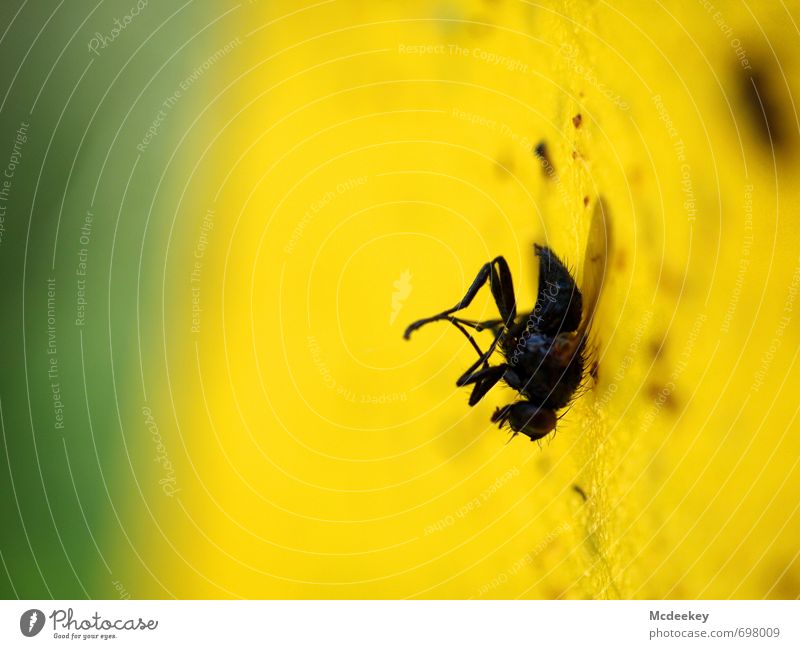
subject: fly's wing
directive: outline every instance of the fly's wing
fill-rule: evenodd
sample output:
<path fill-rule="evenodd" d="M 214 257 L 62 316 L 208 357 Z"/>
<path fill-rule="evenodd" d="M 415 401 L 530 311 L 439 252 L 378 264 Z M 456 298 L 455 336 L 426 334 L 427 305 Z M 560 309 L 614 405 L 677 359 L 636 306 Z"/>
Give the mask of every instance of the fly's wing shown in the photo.
<path fill-rule="evenodd" d="M 582 339 L 592 320 L 606 276 L 608 268 L 608 259 L 611 248 L 611 230 L 609 218 L 609 212 L 602 198 L 598 197 L 593 213 L 588 235 L 584 264 L 581 290 L 583 298 L 583 318 L 578 329 L 578 339 Z"/>

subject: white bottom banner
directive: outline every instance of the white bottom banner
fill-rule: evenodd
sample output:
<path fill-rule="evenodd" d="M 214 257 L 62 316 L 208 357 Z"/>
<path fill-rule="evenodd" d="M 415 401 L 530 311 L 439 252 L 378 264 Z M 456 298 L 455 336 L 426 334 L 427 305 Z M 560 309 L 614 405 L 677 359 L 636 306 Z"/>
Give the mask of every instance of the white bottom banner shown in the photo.
<path fill-rule="evenodd" d="M 160 647 L 183 647 L 192 641 L 206 647 L 219 642 L 231 647 L 395 648 L 446 647 L 455 649 L 521 647 L 663 646 L 754 647 L 800 647 L 800 601 L 330 601 L 97 601 L 4 601 L 0 603 L 0 647 L 71 646 Z"/>

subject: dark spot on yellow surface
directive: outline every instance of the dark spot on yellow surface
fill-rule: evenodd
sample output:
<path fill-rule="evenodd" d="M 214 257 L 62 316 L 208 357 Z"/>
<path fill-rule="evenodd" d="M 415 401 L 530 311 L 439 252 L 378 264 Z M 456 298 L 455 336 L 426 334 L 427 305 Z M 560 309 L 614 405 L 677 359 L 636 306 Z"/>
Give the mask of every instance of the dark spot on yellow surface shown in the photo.
<path fill-rule="evenodd" d="M 555 176 L 555 170 L 550 157 L 548 148 L 545 142 L 541 141 L 534 147 L 534 153 L 539 161 L 542 168 L 543 175 L 546 177 L 551 178 Z"/>
<path fill-rule="evenodd" d="M 659 275 L 657 279 L 657 288 L 664 293 L 672 295 L 681 295 L 685 292 L 687 287 L 683 275 L 668 268 L 664 268 Z"/>
<path fill-rule="evenodd" d="M 666 345 L 666 339 L 656 340 L 658 339 L 652 339 L 649 343 L 648 347 L 651 355 L 654 359 L 658 359 L 663 355 Z"/>
<path fill-rule="evenodd" d="M 589 200 L 590 202 L 589 196 L 584 196 L 583 200 L 583 204 L 585 207 L 589 205 Z"/>
<path fill-rule="evenodd" d="M 628 180 L 631 185 L 639 186 L 643 183 L 644 175 L 641 167 L 637 165 L 628 171 Z"/>
<path fill-rule="evenodd" d="M 622 270 L 626 267 L 627 263 L 627 254 L 624 249 L 620 249 L 615 251 L 614 267 L 618 270 Z"/>
<path fill-rule="evenodd" d="M 572 487 L 573 491 L 579 495 L 585 503 L 588 499 L 587 495 L 585 492 L 579 485 L 575 484 Z"/>
<path fill-rule="evenodd" d="M 582 122 L 582 115 L 579 113 L 572 118 L 572 121 L 573 125 L 576 129 L 580 127 Z"/>
<path fill-rule="evenodd" d="M 513 175 L 515 166 L 513 156 L 504 153 L 500 153 L 496 158 L 494 167 L 498 177 L 505 180 L 509 178 Z"/>
<path fill-rule="evenodd" d="M 743 108 L 743 114 L 760 140 L 770 151 L 782 149 L 786 143 L 787 133 L 783 117 L 781 104 L 785 91 L 784 82 L 779 70 L 760 63 L 751 62 L 751 70 L 741 69 L 738 74 L 741 100 Z"/>
<path fill-rule="evenodd" d="M 552 587 L 548 589 L 548 599 L 555 600 L 563 600 L 568 598 L 569 588 L 564 588 L 558 589 Z"/>
<path fill-rule="evenodd" d="M 674 385 L 672 389 L 669 386 L 655 383 L 649 383 L 646 389 L 646 395 L 658 405 L 661 405 L 670 410 L 677 410 L 677 400 L 674 395 Z"/>
<path fill-rule="evenodd" d="M 543 474 L 549 473 L 552 469 L 552 463 L 548 456 L 542 454 L 537 458 L 536 462 L 538 470 Z"/>
<path fill-rule="evenodd" d="M 788 565 L 777 565 L 775 570 L 767 575 L 766 583 L 768 596 L 781 599 L 796 599 L 800 597 L 800 563 L 796 559 L 791 561 Z"/>

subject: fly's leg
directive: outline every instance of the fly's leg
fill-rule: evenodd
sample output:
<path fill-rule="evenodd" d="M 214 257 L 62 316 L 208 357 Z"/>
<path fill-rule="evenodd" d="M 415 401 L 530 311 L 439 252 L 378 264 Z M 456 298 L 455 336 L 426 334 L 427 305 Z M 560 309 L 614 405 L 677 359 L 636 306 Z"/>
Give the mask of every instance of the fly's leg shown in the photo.
<path fill-rule="evenodd" d="M 503 378 L 506 368 L 505 364 L 494 366 L 487 366 L 469 376 L 462 376 L 457 383 L 458 387 L 474 383 L 474 387 L 469 400 L 469 405 L 474 406 Z"/>
<path fill-rule="evenodd" d="M 516 305 L 511 274 L 507 263 L 503 257 L 499 256 L 481 268 L 464 297 L 453 307 L 434 316 L 416 321 L 407 328 L 404 334 L 404 339 L 409 339 L 412 332 L 425 325 L 435 321 L 449 319 L 452 314 L 467 307 L 475 297 L 482 286 L 488 281 L 503 324 L 507 327 L 516 319 Z M 464 325 L 469 321 L 463 321 Z"/>

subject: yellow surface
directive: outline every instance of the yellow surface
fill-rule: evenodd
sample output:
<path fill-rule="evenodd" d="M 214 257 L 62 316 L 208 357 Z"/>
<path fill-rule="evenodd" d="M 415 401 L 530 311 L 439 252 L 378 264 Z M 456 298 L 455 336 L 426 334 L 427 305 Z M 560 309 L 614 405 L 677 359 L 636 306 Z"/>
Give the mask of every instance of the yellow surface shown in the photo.
<path fill-rule="evenodd" d="M 175 416 L 161 423 L 181 490 L 174 499 L 157 499 L 149 526 L 151 567 L 175 596 L 431 598 L 796 597 L 800 594 L 797 406 L 798 172 L 797 125 L 790 93 L 797 93 L 797 30 L 785 10 L 724 3 L 710 11 L 699 2 L 678 10 L 639 2 L 480 2 L 338 2 L 311 4 L 268 2 L 244 5 L 227 27 L 243 41 L 207 87 L 209 132 L 178 214 L 190 235 L 173 241 L 169 262 L 167 349 L 151 352 L 170 368 L 149 400 Z M 520 304 L 532 308 L 536 279 L 531 243 L 546 242 L 580 272 L 589 216 L 599 194 L 611 211 L 615 249 L 593 336 L 599 351 L 599 383 L 576 403 L 541 447 L 499 431 L 488 419 L 514 393 L 498 387 L 473 410 L 453 384 L 475 355 L 455 329 L 433 324 L 405 343 L 401 332 L 409 322 L 455 304 L 482 263 L 500 253 L 509 260 Z M 769 82 L 783 132 L 781 148 L 772 152 L 742 98 L 745 74 L 730 40 L 737 37 Z M 200 333 L 191 333 L 191 270 L 203 216 L 213 206 L 213 224 L 202 259 Z M 556 175 L 547 178 L 530 148 L 545 139 Z M 495 316 L 487 294 L 467 312 L 476 317 Z M 730 37 L 713 18 L 721 10 Z"/>

